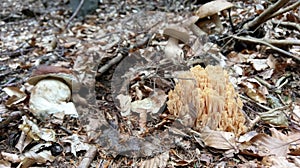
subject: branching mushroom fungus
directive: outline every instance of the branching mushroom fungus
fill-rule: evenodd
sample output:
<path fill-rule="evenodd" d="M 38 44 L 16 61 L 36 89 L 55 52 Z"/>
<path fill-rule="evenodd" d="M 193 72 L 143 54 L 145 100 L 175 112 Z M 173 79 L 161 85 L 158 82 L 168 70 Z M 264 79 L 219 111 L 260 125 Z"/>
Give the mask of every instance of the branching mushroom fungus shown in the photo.
<path fill-rule="evenodd" d="M 179 47 L 179 42 L 187 43 L 189 40 L 189 34 L 187 30 L 185 28 L 174 25 L 165 28 L 163 33 L 164 35 L 169 37 L 167 45 L 166 45 L 164 50 L 166 58 L 171 60 L 174 64 L 179 64 L 179 63 L 183 62 L 184 57 L 184 53 L 182 49 L 182 48 Z"/>
<path fill-rule="evenodd" d="M 34 71 L 32 77 L 29 78 L 27 82 L 32 85 L 35 85 L 32 90 L 29 102 L 29 110 L 36 116 L 41 119 L 49 118 L 49 115 L 61 112 L 65 114 L 70 112 L 77 116 L 77 113 L 74 104 L 68 101 L 72 98 L 71 97 L 72 90 L 76 89 L 78 85 L 75 85 L 75 78 L 70 70 L 64 68 L 53 66 L 41 66 L 36 70 Z"/>
<path fill-rule="evenodd" d="M 233 7 L 233 4 L 224 0 L 216 0 L 207 3 L 203 5 L 196 11 L 196 16 L 200 19 L 194 22 L 200 29 L 203 29 L 209 21 L 215 24 L 216 28 L 215 27 L 216 32 L 220 33 L 223 29 L 223 27 L 219 17 L 218 12 L 220 12 L 226 9 Z M 204 19 L 208 17 L 210 17 L 210 19 L 205 21 L 200 20 Z"/>
<path fill-rule="evenodd" d="M 241 110 L 243 105 L 238 95 L 235 91 L 226 72 L 219 66 L 207 66 L 205 69 L 199 66 L 195 66 L 188 71 L 182 71 L 177 76 L 178 80 L 176 83 L 175 89 L 169 92 L 169 99 L 167 103 L 169 112 L 179 119 L 184 126 L 192 127 L 198 130 L 208 127 L 213 130 L 218 130 L 232 132 L 238 136 L 246 131 L 245 121 L 246 120 Z"/>

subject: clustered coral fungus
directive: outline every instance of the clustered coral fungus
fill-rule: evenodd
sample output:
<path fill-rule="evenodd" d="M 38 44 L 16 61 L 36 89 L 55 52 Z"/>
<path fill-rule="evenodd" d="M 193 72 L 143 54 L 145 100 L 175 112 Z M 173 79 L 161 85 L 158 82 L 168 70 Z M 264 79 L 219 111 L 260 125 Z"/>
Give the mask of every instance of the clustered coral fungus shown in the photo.
<path fill-rule="evenodd" d="M 169 111 L 181 121 L 183 125 L 193 127 L 199 130 L 207 126 L 213 130 L 221 130 L 235 133 L 237 136 L 246 131 L 245 118 L 242 112 L 241 112 L 243 104 L 238 95 L 235 91 L 233 86 L 230 82 L 227 72 L 219 66 L 207 66 L 205 69 L 199 66 L 196 66 L 187 71 L 177 73 L 177 80 L 175 88 L 169 92 L 169 99 L 167 103 Z"/>

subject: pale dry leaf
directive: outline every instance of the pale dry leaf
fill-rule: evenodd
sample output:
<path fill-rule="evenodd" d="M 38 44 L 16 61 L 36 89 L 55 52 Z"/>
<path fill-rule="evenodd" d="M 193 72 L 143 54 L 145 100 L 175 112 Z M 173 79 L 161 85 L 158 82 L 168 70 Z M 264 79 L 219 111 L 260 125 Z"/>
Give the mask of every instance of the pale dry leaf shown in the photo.
<path fill-rule="evenodd" d="M 132 99 L 130 95 L 119 94 L 116 98 L 118 100 L 120 105 L 119 104 L 119 109 L 121 113 L 122 116 L 128 116 L 131 112 L 131 103 Z"/>
<path fill-rule="evenodd" d="M 265 94 L 260 90 L 259 89 L 257 85 L 257 84 L 250 82 L 242 82 L 239 84 L 243 87 L 245 94 L 253 100 L 259 103 L 261 103 L 266 104 L 267 102 Z"/>
<path fill-rule="evenodd" d="M 2 150 L 1 155 L 2 156 L 4 160 L 12 162 L 12 163 L 16 163 L 21 161 L 20 157 L 18 156 L 20 155 L 4 152 Z"/>
<path fill-rule="evenodd" d="M 238 53 L 234 51 L 233 51 L 229 53 L 228 56 L 227 55 L 229 61 L 235 63 L 242 63 L 246 62 L 249 57 L 249 55 L 247 54 L 243 54 L 239 52 L 240 53 Z"/>
<path fill-rule="evenodd" d="M 73 135 L 65 137 L 64 137 L 60 140 L 63 142 L 70 143 L 71 145 L 71 152 L 76 158 L 77 156 L 77 152 L 81 151 L 85 151 L 89 150 L 90 146 L 89 144 L 83 142 L 82 138 L 80 138 L 80 136 L 76 134 L 73 134 Z"/>
<path fill-rule="evenodd" d="M 19 124 L 19 129 L 26 133 L 29 136 L 33 139 L 37 141 L 41 139 L 47 141 L 47 142 L 52 141 L 50 142 L 55 142 L 56 140 L 55 135 L 56 137 L 55 131 L 51 129 L 41 128 L 39 128 L 37 124 L 28 119 L 26 116 L 22 116 L 23 123 L 20 126 Z"/>
<path fill-rule="evenodd" d="M 276 59 L 271 55 L 269 55 L 267 59 L 267 63 L 268 65 L 271 69 L 275 69 L 276 67 Z"/>
<path fill-rule="evenodd" d="M 300 132 L 295 130 L 290 132 L 286 135 L 274 128 L 270 128 L 271 134 L 272 132 L 272 137 L 277 138 L 287 143 L 289 147 L 289 154 L 296 155 L 300 155 Z"/>
<path fill-rule="evenodd" d="M 169 159 L 169 152 L 167 152 L 169 151 L 165 152 L 150 159 L 141 161 L 140 163 L 140 167 L 143 168 L 161 168 L 166 167 L 166 166 L 168 162 L 167 162 Z"/>
<path fill-rule="evenodd" d="M 239 74 L 237 75 L 242 76 L 243 74 L 243 68 L 242 68 L 239 66 L 235 64 L 232 68 L 236 74 Z"/>
<path fill-rule="evenodd" d="M 153 113 L 154 114 L 158 113 L 160 110 L 165 104 L 167 97 L 167 96 L 164 91 L 160 90 L 161 89 L 156 89 L 149 97 L 144 99 L 135 101 L 131 103 L 131 110 L 138 113 L 140 112 L 144 112 L 144 111 Z"/>
<path fill-rule="evenodd" d="M 247 62 L 250 62 L 255 70 L 257 71 L 261 71 L 267 69 L 269 67 L 267 63 L 267 59 L 248 59 Z"/>
<path fill-rule="evenodd" d="M 252 138 L 258 134 L 256 131 L 250 131 L 244 134 L 239 137 L 238 142 L 243 143 L 241 142 L 246 142 L 252 139 Z"/>
<path fill-rule="evenodd" d="M 269 156 L 273 155 L 278 156 L 286 156 L 289 150 L 288 149 L 288 144 L 285 142 L 281 140 L 262 133 L 260 133 L 252 138 L 249 142 L 246 142 L 241 145 L 240 148 L 241 151 L 247 154 L 261 156 L 261 157 L 265 156 Z"/>
<path fill-rule="evenodd" d="M 234 149 L 236 148 L 235 137 L 234 133 L 221 131 L 217 131 L 211 130 L 207 127 L 201 131 L 201 138 L 205 145 L 211 147 L 218 149 L 228 150 L 229 149 Z"/>
<path fill-rule="evenodd" d="M 275 168 L 298 168 L 298 166 L 297 166 L 292 162 L 285 157 L 281 156 L 280 157 L 276 156 L 265 156 L 264 158 L 263 156 L 262 163 L 263 165 L 268 167 Z"/>
<path fill-rule="evenodd" d="M 267 80 L 265 79 L 270 79 L 274 73 L 274 69 L 266 69 L 266 70 L 259 73 L 259 77 L 260 75 L 263 79 Z"/>
<path fill-rule="evenodd" d="M 260 113 L 258 113 L 261 118 L 261 120 L 265 122 L 266 123 L 271 124 L 277 126 L 283 127 L 287 127 L 289 126 L 288 119 L 285 113 L 281 110 L 269 110 L 271 111 Z"/>
<path fill-rule="evenodd" d="M 169 159 L 172 161 L 168 162 L 173 166 L 178 167 L 185 167 L 191 164 L 194 160 L 195 159 L 187 159 L 183 158 L 186 156 L 183 156 L 178 153 L 176 153 L 178 152 L 172 149 L 170 152 L 172 155 L 170 156 L 175 155 Z"/>
<path fill-rule="evenodd" d="M 291 119 L 292 119 L 297 122 L 299 123 L 300 121 L 300 105 L 296 104 L 297 103 L 292 103 L 293 111 L 292 109 Z"/>
<path fill-rule="evenodd" d="M 20 155 L 20 159 L 23 161 L 21 162 L 25 161 L 30 160 L 36 163 L 46 163 L 48 161 L 53 162 L 55 158 L 51 153 L 51 151 L 49 150 L 45 150 L 43 149 L 49 147 L 53 144 L 49 143 L 45 143 L 43 144 L 39 144 L 33 147 L 28 151 L 23 154 Z M 22 164 L 24 164 L 23 162 Z"/>
<path fill-rule="evenodd" d="M 6 101 L 5 105 L 8 107 L 10 107 L 19 103 L 25 100 L 27 96 L 24 92 L 19 89 L 21 88 L 15 87 L 6 87 L 4 88 L 3 89 L 3 90 L 6 94 L 10 96 L 10 98 Z"/>

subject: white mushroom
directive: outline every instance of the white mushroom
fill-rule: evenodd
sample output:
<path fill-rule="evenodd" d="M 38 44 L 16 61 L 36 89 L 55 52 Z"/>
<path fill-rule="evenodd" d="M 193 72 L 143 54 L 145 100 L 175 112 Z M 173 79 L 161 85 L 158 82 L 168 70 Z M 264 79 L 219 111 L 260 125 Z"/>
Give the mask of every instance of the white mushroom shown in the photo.
<path fill-rule="evenodd" d="M 35 72 L 34 70 L 33 76 L 29 78 L 28 83 L 35 86 L 33 87 L 29 101 L 29 111 L 33 113 L 37 117 L 41 119 L 45 119 L 49 117 L 49 115 L 58 113 L 69 114 L 77 116 L 77 113 L 74 105 L 71 101 L 70 103 L 72 92 L 78 88 L 74 88 L 75 78 L 71 72 L 71 71 L 64 68 L 52 66 L 40 66 Z"/>
<path fill-rule="evenodd" d="M 179 45 L 179 42 L 187 43 L 189 40 L 189 34 L 187 30 L 185 28 L 174 25 L 173 25 L 166 28 L 163 33 L 164 35 L 169 37 L 167 45 L 166 45 L 164 50 L 166 58 L 170 60 L 175 64 L 179 64 L 183 62 L 184 58 L 184 53 L 182 49 Z"/>
<path fill-rule="evenodd" d="M 203 5 L 196 11 L 196 15 L 198 18 L 198 20 L 197 21 L 194 17 L 192 21 L 194 21 L 193 24 L 196 24 L 199 28 L 204 30 L 208 23 L 210 22 L 214 23 L 216 27 L 215 30 L 215 31 L 219 33 L 223 31 L 223 27 L 219 17 L 218 12 L 220 12 L 226 9 L 228 9 L 234 6 L 233 4 L 224 0 L 216 0 L 207 3 Z M 203 35 L 203 33 L 201 34 L 198 33 L 197 35 Z M 209 16 L 209 20 L 208 18 Z"/>

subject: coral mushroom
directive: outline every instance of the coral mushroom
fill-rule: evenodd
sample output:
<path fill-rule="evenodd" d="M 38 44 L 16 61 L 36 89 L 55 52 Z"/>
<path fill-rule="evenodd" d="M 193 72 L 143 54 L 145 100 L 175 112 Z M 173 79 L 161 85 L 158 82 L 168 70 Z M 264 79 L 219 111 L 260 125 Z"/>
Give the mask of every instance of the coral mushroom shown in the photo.
<path fill-rule="evenodd" d="M 200 130 L 207 126 L 213 130 L 218 130 L 232 132 L 238 136 L 246 131 L 245 118 L 242 112 L 241 112 L 243 104 L 238 95 L 235 91 L 233 86 L 230 82 L 227 72 L 219 66 L 207 66 L 205 69 L 199 66 L 195 66 L 188 71 L 180 72 L 176 76 L 178 80 L 174 89 L 169 92 L 169 99 L 167 103 L 169 111 L 172 114 L 180 120 L 184 126 L 188 126 Z"/>

